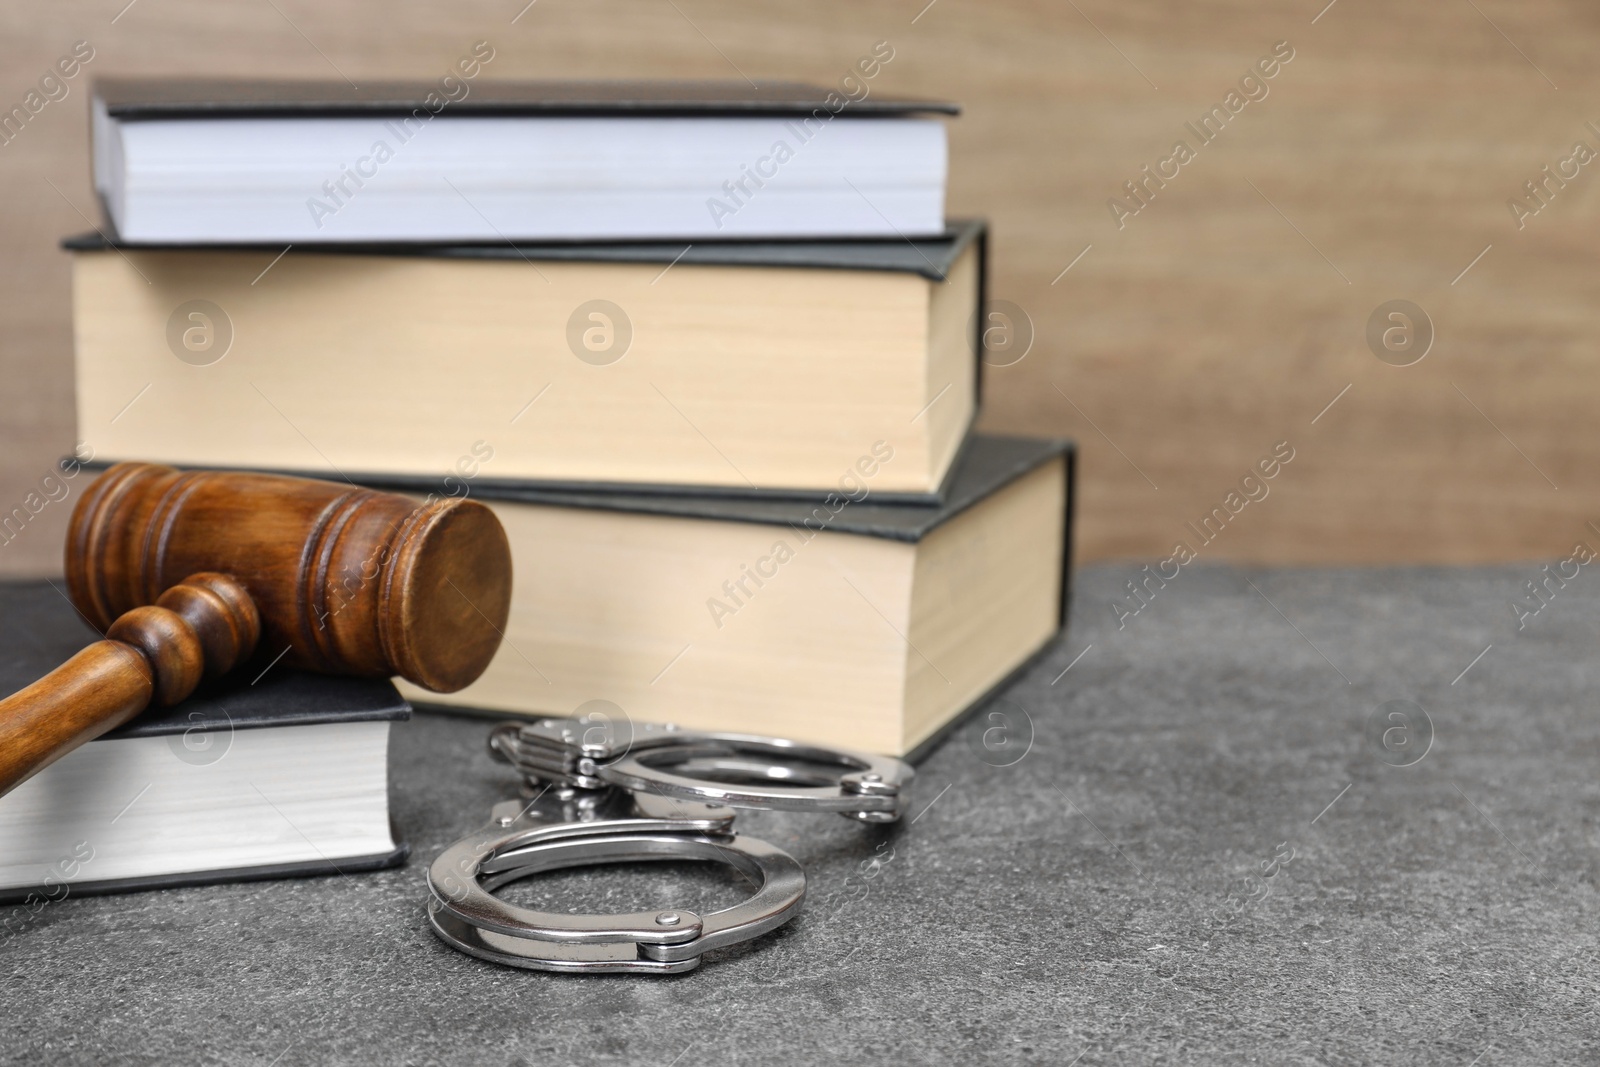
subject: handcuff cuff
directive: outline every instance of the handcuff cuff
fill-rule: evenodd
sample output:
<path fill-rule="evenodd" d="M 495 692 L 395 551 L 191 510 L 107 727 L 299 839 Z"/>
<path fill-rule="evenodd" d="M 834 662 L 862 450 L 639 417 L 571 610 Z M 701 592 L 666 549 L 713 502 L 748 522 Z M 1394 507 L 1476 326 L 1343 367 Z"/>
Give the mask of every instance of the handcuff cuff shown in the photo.
<path fill-rule="evenodd" d="M 514 967 L 562 972 L 684 973 L 697 967 L 704 952 L 753 939 L 784 924 L 797 913 L 806 891 L 805 871 L 788 852 L 734 831 L 734 807 L 823 812 L 871 823 L 896 822 L 905 811 L 914 770 L 898 759 L 749 734 L 700 731 L 587 717 L 500 724 L 489 735 L 490 752 L 520 772 L 533 800 L 496 803 L 489 826 L 455 842 L 428 869 L 430 926 L 445 943 L 471 956 Z M 740 904 L 705 914 L 679 908 L 611 915 L 571 915 L 515 906 L 497 898 L 493 891 L 513 882 L 553 870 L 607 863 L 675 860 L 716 861 L 737 869 L 757 886 L 753 895 Z"/>

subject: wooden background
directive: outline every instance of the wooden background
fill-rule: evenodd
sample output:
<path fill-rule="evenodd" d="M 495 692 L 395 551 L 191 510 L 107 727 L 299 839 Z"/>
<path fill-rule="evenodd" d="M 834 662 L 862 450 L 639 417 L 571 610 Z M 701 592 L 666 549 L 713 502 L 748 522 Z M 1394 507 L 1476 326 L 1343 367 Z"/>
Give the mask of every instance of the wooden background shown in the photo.
<path fill-rule="evenodd" d="M 967 110 L 952 126 L 951 214 L 985 214 L 994 222 L 995 295 L 1027 310 L 1037 337 L 1026 358 L 988 375 L 988 427 L 1074 435 L 1083 443 L 1080 558 L 1157 559 L 1277 441 L 1291 441 L 1296 457 L 1201 558 L 1288 562 L 1456 562 L 1564 556 L 1579 537 L 1600 547 L 1597 451 L 1600 165 L 1588 166 L 1519 231 L 1505 202 L 1580 139 L 1600 150 L 1600 8 L 1580 0 L 1456 0 L 1400 5 L 1382 0 L 1190 0 L 814 2 L 701 0 L 404 2 L 271 0 L 105 0 L 34 5 L 10 0 L 0 14 L 0 110 L 7 110 L 79 38 L 97 50 L 87 74 L 437 77 L 478 38 L 497 48 L 489 77 L 662 76 L 792 78 L 834 83 L 880 39 L 896 49 L 874 91 L 956 98 Z M 87 228 L 86 77 L 0 150 L 0 272 L 0 510 L 8 511 L 74 442 L 68 264 L 57 239 Z M 1120 231 L 1105 204 L 1143 164 L 1154 163 L 1280 39 L 1296 56 L 1217 138 Z M 1363 341 L 1368 314 L 1396 297 L 1416 301 L 1432 316 L 1438 339 L 1421 363 L 1400 369 L 1378 361 Z M 55 571 L 69 500 L 49 506 L 0 552 L 0 573 Z"/>

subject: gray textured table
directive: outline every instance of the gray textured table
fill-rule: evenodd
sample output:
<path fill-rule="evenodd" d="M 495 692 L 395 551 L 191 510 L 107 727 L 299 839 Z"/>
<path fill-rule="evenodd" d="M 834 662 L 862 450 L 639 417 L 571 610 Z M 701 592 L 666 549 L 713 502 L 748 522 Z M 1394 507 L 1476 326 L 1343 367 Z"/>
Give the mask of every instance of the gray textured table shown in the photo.
<path fill-rule="evenodd" d="M 1071 631 L 1006 696 L 1032 720 L 1033 747 L 1010 767 L 962 731 L 921 766 L 914 823 L 887 834 L 832 818 L 749 813 L 744 828 L 795 853 L 812 875 L 807 911 L 777 934 L 716 956 L 683 978 L 566 977 L 501 969 L 446 950 L 424 926 L 421 865 L 512 790 L 507 770 L 483 754 L 484 723 L 422 715 L 396 732 L 394 817 L 415 851 L 411 866 L 375 875 L 224 886 L 60 902 L 0 946 L 0 1047 L 12 1062 L 150 1063 L 753 1064 L 962 1062 L 1551 1064 L 1599 1061 L 1596 874 L 1600 871 L 1599 591 L 1578 578 L 1519 633 L 1509 604 L 1536 566 L 1473 570 L 1187 571 L 1119 631 L 1108 603 L 1131 568 L 1088 569 L 1080 581 Z M 591 871 L 564 874 L 550 887 L 574 907 L 620 909 L 738 897 L 721 875 L 689 865 L 595 880 Z M 1416 714 L 1382 745 L 1366 729 L 1373 710 L 1400 698 L 1418 703 L 1434 727 L 1431 748 L 1410 766 L 1427 734 Z"/>

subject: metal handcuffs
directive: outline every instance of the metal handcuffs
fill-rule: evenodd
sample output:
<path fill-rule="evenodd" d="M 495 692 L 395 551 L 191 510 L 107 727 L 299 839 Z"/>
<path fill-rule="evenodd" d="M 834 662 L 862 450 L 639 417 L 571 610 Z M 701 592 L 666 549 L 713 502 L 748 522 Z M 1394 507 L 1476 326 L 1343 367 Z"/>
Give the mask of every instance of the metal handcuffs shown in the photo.
<path fill-rule="evenodd" d="M 490 733 L 490 751 L 516 768 L 535 792 L 531 802 L 508 801 L 494 806 L 491 825 L 449 846 L 429 867 L 429 924 L 444 942 L 469 955 L 514 967 L 567 972 L 677 973 L 694 969 L 704 952 L 754 938 L 789 921 L 805 896 L 806 877 L 798 862 L 776 846 L 735 833 L 732 806 L 803 811 L 831 811 L 866 822 L 894 822 L 904 812 L 914 771 L 901 760 L 753 735 L 685 730 L 669 725 L 619 723 L 602 717 L 501 724 Z M 737 905 L 704 915 L 680 908 L 609 916 L 542 912 L 505 903 L 492 894 L 503 885 L 541 873 L 582 865 L 651 860 L 704 860 L 732 865 L 758 886 L 753 896 Z"/>

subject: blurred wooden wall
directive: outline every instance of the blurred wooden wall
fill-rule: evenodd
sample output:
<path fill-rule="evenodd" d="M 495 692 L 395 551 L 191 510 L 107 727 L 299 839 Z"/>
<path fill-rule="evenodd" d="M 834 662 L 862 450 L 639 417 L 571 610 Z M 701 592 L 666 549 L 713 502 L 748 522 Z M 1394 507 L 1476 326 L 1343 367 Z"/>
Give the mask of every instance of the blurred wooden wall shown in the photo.
<path fill-rule="evenodd" d="M 80 38 L 96 49 L 87 75 L 180 73 L 326 77 L 435 77 L 479 38 L 495 45 L 491 77 L 759 77 L 835 82 L 880 39 L 896 49 L 874 90 L 956 98 L 967 110 L 952 126 L 951 214 L 985 214 L 994 222 L 994 296 L 1026 309 L 1036 336 L 1025 359 L 989 372 L 985 423 L 991 428 L 1076 436 L 1083 445 L 1080 558 L 1159 558 L 1278 441 L 1290 441 L 1296 456 L 1201 556 L 1269 562 L 1455 562 L 1562 556 L 1600 515 L 1597 227 L 1600 162 L 1582 169 L 1519 229 L 1506 201 L 1581 140 L 1600 152 L 1600 8 L 1574 0 L 1471 0 L 1399 5 L 1375 0 L 1044 2 L 981 0 L 792 3 L 709 0 L 310 3 L 306 0 L 111 0 L 31 5 L 13 1 L 0 10 L 0 105 L 6 110 Z M 68 99 L 50 104 L 0 154 L 0 272 L 0 510 L 10 510 L 73 444 L 68 265 L 56 242 L 95 214 L 87 178 L 86 77 L 77 78 Z M 1295 56 L 1137 215 L 1115 223 L 1106 201 L 1158 160 L 1214 105 L 1280 40 Z M 1390 299 L 1411 299 L 1431 316 L 1438 337 L 1422 362 L 1401 368 L 1377 360 L 1363 337 L 1370 312 Z M 55 571 L 69 502 L 50 505 L 0 553 L 0 573 Z"/>

